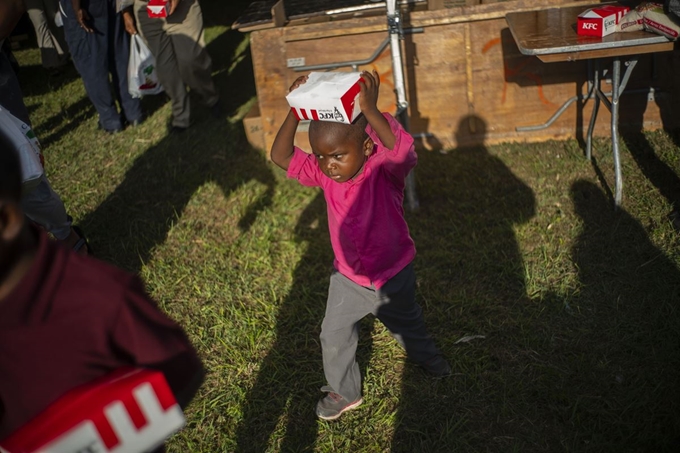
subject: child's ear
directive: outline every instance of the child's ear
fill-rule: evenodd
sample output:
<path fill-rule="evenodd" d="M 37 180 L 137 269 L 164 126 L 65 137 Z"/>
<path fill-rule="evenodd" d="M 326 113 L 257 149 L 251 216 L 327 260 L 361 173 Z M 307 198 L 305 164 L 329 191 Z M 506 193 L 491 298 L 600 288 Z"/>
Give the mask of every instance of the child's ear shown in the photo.
<path fill-rule="evenodd" d="M 7 242 L 12 242 L 20 235 L 24 226 L 25 218 L 23 212 L 17 203 L 10 201 L 0 200 L 0 240 Z"/>
<path fill-rule="evenodd" d="M 369 156 L 373 153 L 374 144 L 373 140 L 369 137 L 367 137 L 363 144 L 363 148 L 365 156 Z"/>

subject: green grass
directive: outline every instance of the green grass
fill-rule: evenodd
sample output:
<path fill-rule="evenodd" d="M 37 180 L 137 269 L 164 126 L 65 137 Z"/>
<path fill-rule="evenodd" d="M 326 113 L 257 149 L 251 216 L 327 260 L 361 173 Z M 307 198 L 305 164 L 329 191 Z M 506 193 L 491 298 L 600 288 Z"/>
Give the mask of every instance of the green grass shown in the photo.
<path fill-rule="evenodd" d="M 170 107 L 162 96 L 143 99 L 149 118 L 140 128 L 109 137 L 96 129 L 97 117 L 74 70 L 50 79 L 40 68 L 38 50 L 29 46 L 15 53 L 22 65 L 20 78 L 35 127 L 45 146 L 48 175 L 78 223 L 87 231 L 99 257 L 141 274 L 163 309 L 183 325 L 209 368 L 207 380 L 187 412 L 188 426 L 169 441 L 169 452 L 387 452 L 675 452 L 668 444 L 680 434 L 680 251 L 680 237 L 667 219 L 673 197 L 679 195 L 680 155 L 674 136 L 661 131 L 626 136 L 622 153 L 625 188 L 623 209 L 614 212 L 608 190 L 613 182 L 611 153 L 606 139 L 596 140 L 596 164 L 587 163 L 577 141 L 516 144 L 422 153 L 416 174 L 421 210 L 407 215 L 417 249 L 418 296 L 431 332 L 453 365 L 455 376 L 443 381 L 432 381 L 410 362 L 378 321 L 364 320 L 358 354 L 364 380 L 364 406 L 331 423 L 316 420 L 312 411 L 324 383 L 318 339 L 332 258 L 321 194 L 293 183 L 246 142 L 239 119 L 255 95 L 247 36 L 228 28 L 249 1 L 204 1 L 209 50 L 215 61 L 215 76 L 230 120 L 216 121 L 199 105 L 194 110 L 194 126 L 182 136 L 166 135 Z M 485 336 L 457 344 L 466 335 Z"/>

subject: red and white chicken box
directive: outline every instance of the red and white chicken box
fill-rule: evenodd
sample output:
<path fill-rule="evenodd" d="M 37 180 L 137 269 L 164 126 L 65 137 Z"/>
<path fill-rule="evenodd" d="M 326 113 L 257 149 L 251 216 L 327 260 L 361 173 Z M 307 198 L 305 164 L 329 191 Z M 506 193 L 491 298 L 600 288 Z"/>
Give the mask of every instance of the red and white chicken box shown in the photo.
<path fill-rule="evenodd" d="M 577 22 L 577 34 L 580 35 L 602 37 L 606 36 L 616 31 L 616 26 L 620 20 L 631 8 L 619 5 L 604 5 L 597 7 L 591 8 L 578 15 Z"/>
<path fill-rule="evenodd" d="M 168 16 L 169 8 L 168 10 L 169 5 L 167 0 L 149 0 L 147 6 L 147 13 L 149 18 L 164 18 Z"/>
<path fill-rule="evenodd" d="M 63 453 L 86 452 L 109 453 L 139 453 L 153 450 L 162 444 L 167 438 L 185 425 L 185 418 L 162 373 L 157 371 L 127 368 L 122 369 L 68 392 L 36 417 L 0 443 L 0 453 Z"/>
<path fill-rule="evenodd" d="M 310 72 L 307 81 L 288 94 L 286 98 L 293 112 L 299 120 L 310 120 L 333 121 L 347 124 L 351 124 L 360 112 L 359 98 L 361 77 L 360 72 Z"/>

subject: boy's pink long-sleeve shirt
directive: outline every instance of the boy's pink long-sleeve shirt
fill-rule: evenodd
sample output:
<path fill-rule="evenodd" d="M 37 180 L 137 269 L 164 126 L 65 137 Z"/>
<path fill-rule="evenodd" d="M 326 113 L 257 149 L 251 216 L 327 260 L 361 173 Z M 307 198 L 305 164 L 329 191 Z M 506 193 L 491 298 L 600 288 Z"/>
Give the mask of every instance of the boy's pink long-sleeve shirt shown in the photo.
<path fill-rule="evenodd" d="M 361 286 L 379 288 L 411 262 L 415 255 L 415 245 L 410 235 L 404 216 L 403 202 L 405 178 L 417 162 L 413 139 L 389 113 L 383 113 L 396 137 L 394 150 L 386 149 L 370 125 L 365 129 L 376 145 L 361 174 L 347 182 L 339 183 L 325 176 L 320 169 L 313 154 L 308 154 L 296 147 L 287 172 L 288 177 L 296 179 L 305 186 L 318 186 L 322 188 L 326 199 L 330 237 L 335 256 L 334 265 L 339 272 Z"/>

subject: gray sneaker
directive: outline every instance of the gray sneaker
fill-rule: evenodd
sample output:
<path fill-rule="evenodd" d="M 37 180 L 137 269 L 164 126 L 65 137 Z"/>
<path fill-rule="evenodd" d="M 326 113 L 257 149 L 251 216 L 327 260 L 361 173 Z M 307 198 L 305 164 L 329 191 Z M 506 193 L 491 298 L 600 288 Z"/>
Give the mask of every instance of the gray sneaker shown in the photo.
<path fill-rule="evenodd" d="M 318 402 L 316 408 L 316 415 L 323 420 L 336 420 L 342 413 L 355 408 L 362 404 L 363 400 L 360 396 L 355 402 L 349 402 L 340 395 L 332 391 L 332 388 L 328 386 L 323 386 L 320 391 L 327 392 L 327 395 Z"/>

